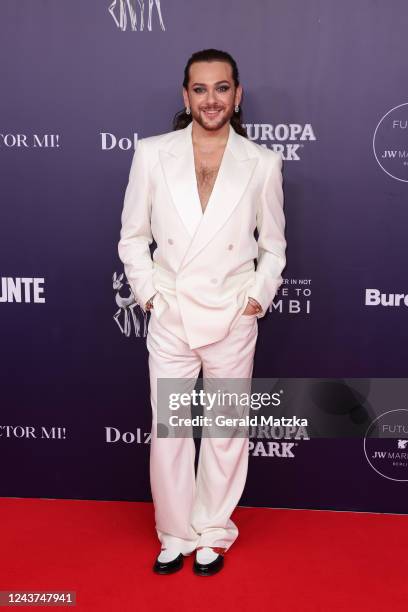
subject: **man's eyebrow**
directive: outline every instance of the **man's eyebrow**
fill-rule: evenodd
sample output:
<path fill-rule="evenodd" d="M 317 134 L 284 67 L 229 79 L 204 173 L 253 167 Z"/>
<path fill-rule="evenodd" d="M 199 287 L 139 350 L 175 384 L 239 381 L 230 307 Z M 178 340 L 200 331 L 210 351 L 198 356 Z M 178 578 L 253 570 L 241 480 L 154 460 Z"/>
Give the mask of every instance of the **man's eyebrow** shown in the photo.
<path fill-rule="evenodd" d="M 215 83 L 215 85 L 219 85 L 223 83 L 231 84 L 230 83 L 228 80 L 223 80 Z M 197 85 L 201 86 L 205 86 L 207 84 L 201 83 L 193 83 L 192 87 Z"/>

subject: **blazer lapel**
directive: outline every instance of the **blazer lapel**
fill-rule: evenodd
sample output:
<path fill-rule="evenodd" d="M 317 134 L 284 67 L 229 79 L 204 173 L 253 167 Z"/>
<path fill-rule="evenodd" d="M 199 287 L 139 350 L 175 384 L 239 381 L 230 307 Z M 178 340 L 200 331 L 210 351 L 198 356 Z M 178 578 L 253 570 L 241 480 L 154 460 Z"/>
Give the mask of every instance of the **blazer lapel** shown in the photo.
<path fill-rule="evenodd" d="M 202 211 L 197 187 L 191 133 L 192 124 L 190 123 L 187 127 L 179 131 L 179 137 L 169 150 L 159 150 L 159 157 L 168 188 L 173 202 L 182 221 L 185 226 L 187 231 L 192 239 L 200 222 L 202 217 Z"/>
<path fill-rule="evenodd" d="M 190 236 L 191 240 L 180 265 L 180 269 L 189 263 L 208 243 L 211 239 L 222 227 L 238 204 L 248 185 L 258 161 L 256 157 L 249 157 L 244 142 L 231 125 L 228 139 L 213 189 L 209 200 L 203 214 L 199 197 L 194 162 L 194 155 L 192 141 L 192 122 L 187 127 L 181 130 L 184 134 L 175 144 L 170 151 L 160 151 L 159 155 L 169 190 L 176 208 Z"/>

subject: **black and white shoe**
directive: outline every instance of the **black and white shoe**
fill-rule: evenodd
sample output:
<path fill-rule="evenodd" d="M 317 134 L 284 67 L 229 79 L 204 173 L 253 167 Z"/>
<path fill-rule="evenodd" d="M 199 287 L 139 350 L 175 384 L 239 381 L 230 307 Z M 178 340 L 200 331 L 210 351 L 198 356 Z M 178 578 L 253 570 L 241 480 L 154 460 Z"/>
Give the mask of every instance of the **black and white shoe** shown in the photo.
<path fill-rule="evenodd" d="M 200 547 L 196 552 L 195 560 L 193 566 L 193 571 L 196 575 L 203 576 L 210 576 L 220 571 L 224 565 L 224 560 L 223 555 L 217 552 L 217 549 L 213 549 L 212 547 Z"/>
<path fill-rule="evenodd" d="M 178 571 L 182 569 L 184 564 L 183 559 L 183 555 L 180 551 L 174 550 L 162 549 L 161 553 L 158 556 L 153 566 L 153 572 L 164 575 L 165 574 L 170 574 Z"/>

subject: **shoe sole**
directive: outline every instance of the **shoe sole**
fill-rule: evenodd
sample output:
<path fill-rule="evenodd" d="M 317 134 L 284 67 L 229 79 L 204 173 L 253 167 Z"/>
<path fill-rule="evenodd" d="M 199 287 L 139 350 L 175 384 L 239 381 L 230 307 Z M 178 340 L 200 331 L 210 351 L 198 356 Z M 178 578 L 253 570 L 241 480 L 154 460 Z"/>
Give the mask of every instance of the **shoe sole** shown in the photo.
<path fill-rule="evenodd" d="M 165 571 L 157 570 L 153 570 L 155 574 L 164 575 L 171 574 L 175 573 L 179 571 L 184 567 L 182 565 L 181 567 L 170 570 L 163 570 Z"/>
<path fill-rule="evenodd" d="M 223 569 L 224 565 L 225 564 L 223 564 L 213 571 L 209 572 L 204 572 L 198 569 L 193 566 L 193 571 L 195 575 L 204 577 L 208 577 L 213 575 L 219 572 Z"/>
<path fill-rule="evenodd" d="M 172 574 L 183 569 L 184 565 L 184 561 L 181 557 L 181 561 L 178 566 L 166 569 L 161 569 L 154 566 L 152 568 L 154 573 L 161 575 Z"/>

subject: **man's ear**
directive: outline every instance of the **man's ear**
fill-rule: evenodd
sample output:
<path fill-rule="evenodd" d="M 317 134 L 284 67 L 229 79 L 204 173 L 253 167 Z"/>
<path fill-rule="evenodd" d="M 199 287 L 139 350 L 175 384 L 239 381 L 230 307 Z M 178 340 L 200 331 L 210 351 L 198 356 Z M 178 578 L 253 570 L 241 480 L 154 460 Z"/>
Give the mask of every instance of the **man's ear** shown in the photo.
<path fill-rule="evenodd" d="M 188 98 L 188 95 L 186 90 L 183 86 L 182 91 L 182 93 L 184 105 L 185 107 L 189 107 L 190 106 Z"/>
<path fill-rule="evenodd" d="M 241 84 L 239 84 L 236 89 L 235 100 L 235 105 L 240 104 L 242 99 L 243 90 Z"/>

